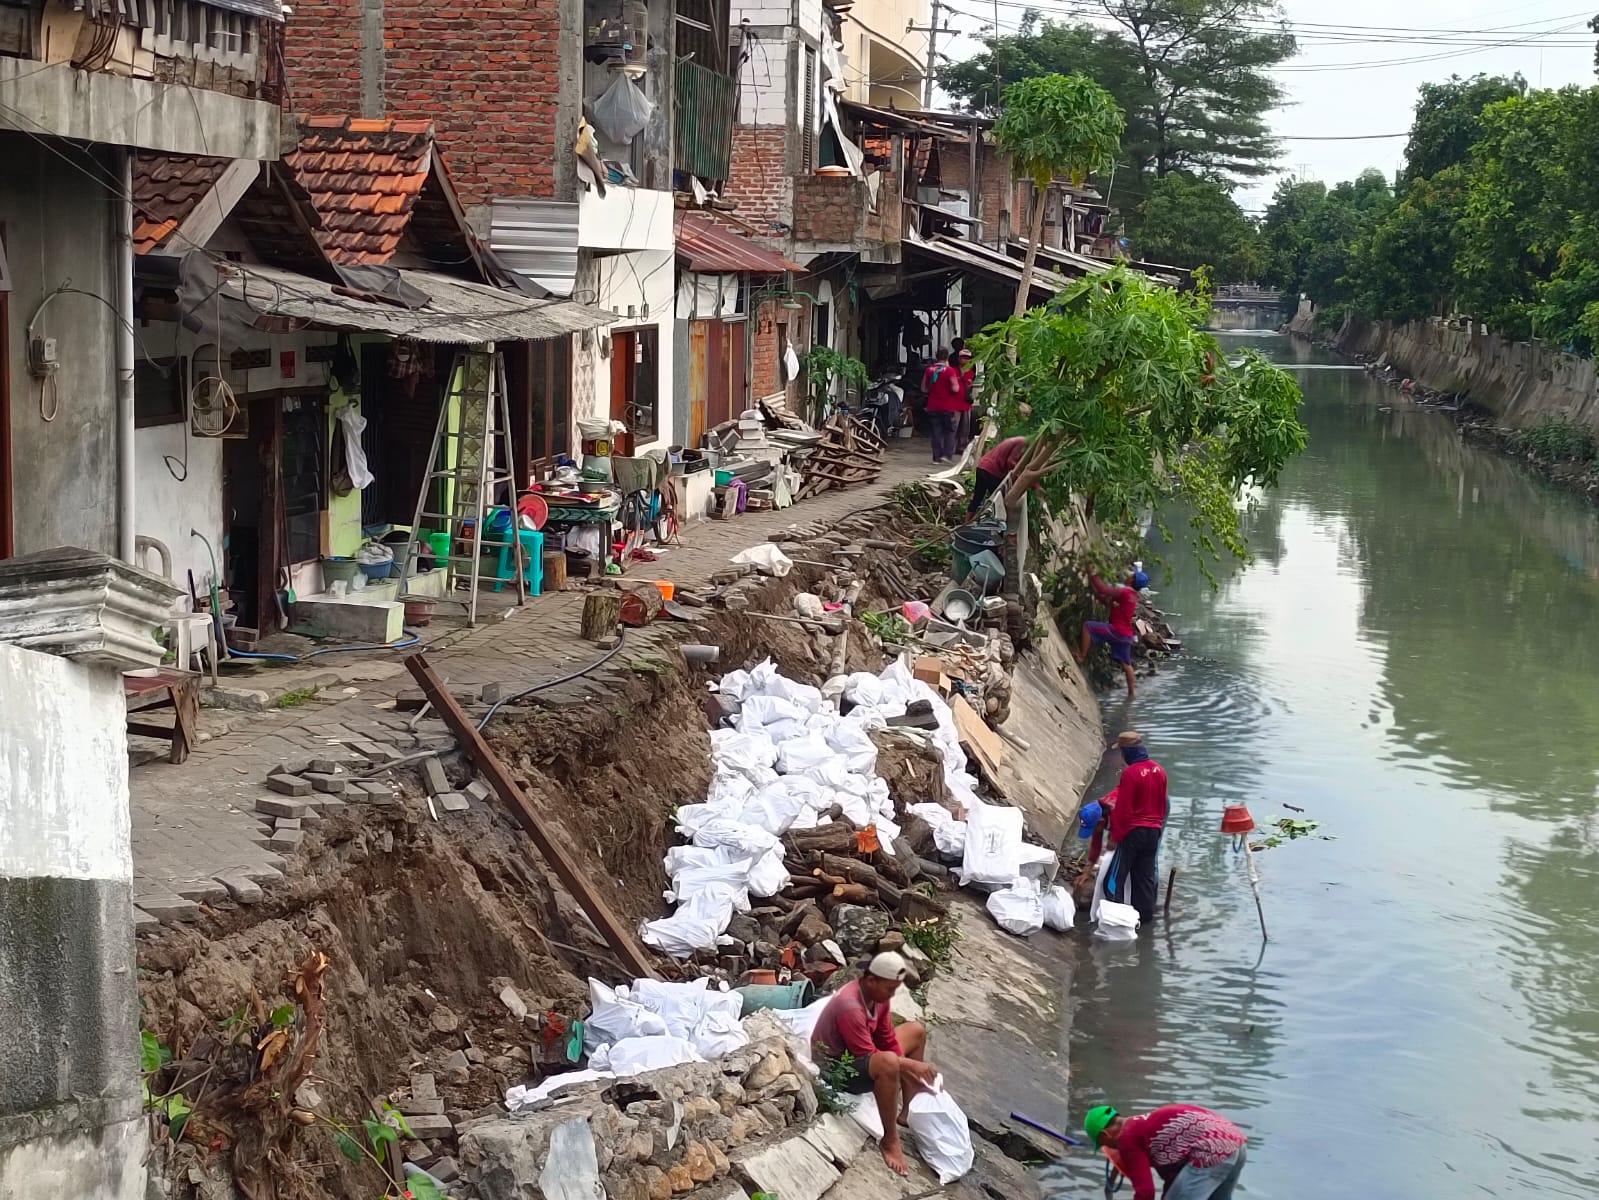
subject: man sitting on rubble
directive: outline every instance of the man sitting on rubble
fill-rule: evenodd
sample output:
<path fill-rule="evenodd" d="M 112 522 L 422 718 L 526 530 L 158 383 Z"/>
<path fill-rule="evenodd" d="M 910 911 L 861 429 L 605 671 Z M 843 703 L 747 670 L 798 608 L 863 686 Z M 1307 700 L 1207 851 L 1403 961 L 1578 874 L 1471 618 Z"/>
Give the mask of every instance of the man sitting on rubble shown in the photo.
<path fill-rule="evenodd" d="M 891 999 L 910 971 L 903 956 L 887 950 L 871 959 L 864 975 L 842 988 L 823 1009 L 812 1034 L 814 1057 L 825 1073 L 845 1063 L 854 1073 L 838 1087 L 851 1095 L 874 1094 L 884 1130 L 880 1149 L 887 1165 L 902 1176 L 908 1174 L 898 1127 L 907 1117 L 912 1096 L 931 1087 L 938 1073 L 924 1058 L 927 1031 L 920 1022 L 907 1022 L 896 1028 L 890 1016 Z"/>

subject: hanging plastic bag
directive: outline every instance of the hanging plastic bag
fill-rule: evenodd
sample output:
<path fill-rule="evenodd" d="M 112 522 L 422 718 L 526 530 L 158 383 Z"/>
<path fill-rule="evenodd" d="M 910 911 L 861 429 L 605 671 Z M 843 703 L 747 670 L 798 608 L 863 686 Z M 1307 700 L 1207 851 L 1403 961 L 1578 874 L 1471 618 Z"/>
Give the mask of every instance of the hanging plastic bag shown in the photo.
<path fill-rule="evenodd" d="M 1043 921 L 1045 926 L 1053 931 L 1064 932 L 1072 928 L 1075 916 L 1075 905 L 1069 892 L 1065 887 L 1057 885 L 1048 889 L 1044 894 L 1042 900 Z"/>
<path fill-rule="evenodd" d="M 919 1156 L 937 1175 L 942 1186 L 960 1179 L 973 1168 L 975 1154 L 967 1118 L 957 1102 L 944 1089 L 941 1075 L 935 1081 L 932 1091 L 918 1093 L 910 1102 L 907 1123 Z"/>
<path fill-rule="evenodd" d="M 1019 936 L 1029 937 L 1039 932 L 1044 926 L 1043 901 L 1036 882 L 1023 876 L 1010 886 L 990 894 L 987 903 L 988 910 L 1000 928 Z"/>
<path fill-rule="evenodd" d="M 798 378 L 800 370 L 800 361 L 792 341 L 790 340 L 787 345 L 784 357 L 784 363 L 786 370 L 786 382 L 791 382 Z"/>
<path fill-rule="evenodd" d="M 1106 941 L 1131 941 L 1136 939 L 1140 918 L 1136 909 L 1130 905 L 1120 904 L 1107 899 L 1100 903 L 1094 936 Z"/>
<path fill-rule="evenodd" d="M 373 482 L 374 477 L 370 469 L 361 438 L 368 423 L 353 404 L 347 404 L 337 411 L 336 415 L 344 434 L 344 459 L 345 471 L 353 487 L 358 490 L 364 489 Z"/>
<path fill-rule="evenodd" d="M 608 141 L 624 145 L 631 143 L 647 125 L 655 106 L 624 74 L 618 74 L 612 84 L 589 106 L 592 122 Z"/>

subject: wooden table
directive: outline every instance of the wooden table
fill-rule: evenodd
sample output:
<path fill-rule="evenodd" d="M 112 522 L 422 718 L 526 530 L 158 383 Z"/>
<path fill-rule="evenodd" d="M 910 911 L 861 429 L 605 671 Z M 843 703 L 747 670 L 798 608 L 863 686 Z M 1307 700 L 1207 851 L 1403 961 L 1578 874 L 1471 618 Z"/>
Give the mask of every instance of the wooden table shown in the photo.
<path fill-rule="evenodd" d="M 127 732 L 170 742 L 169 763 L 182 764 L 197 743 L 198 697 L 199 674 L 190 671 L 163 667 L 154 674 L 123 675 L 123 689 L 129 715 Z M 173 710 L 173 723 L 171 727 L 136 720 L 134 715 L 163 709 Z"/>

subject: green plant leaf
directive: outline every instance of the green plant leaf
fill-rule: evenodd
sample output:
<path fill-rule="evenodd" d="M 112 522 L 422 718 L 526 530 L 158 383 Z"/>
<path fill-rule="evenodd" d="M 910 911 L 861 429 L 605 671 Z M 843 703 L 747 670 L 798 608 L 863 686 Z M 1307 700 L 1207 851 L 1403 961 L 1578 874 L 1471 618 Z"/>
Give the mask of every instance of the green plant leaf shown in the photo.
<path fill-rule="evenodd" d="M 140 1036 L 140 1053 L 141 1071 L 146 1072 L 158 1071 L 172 1059 L 172 1050 L 161 1043 L 152 1032 L 143 1029 Z"/>
<path fill-rule="evenodd" d="M 270 1018 L 271 1022 L 275 1028 L 285 1028 L 293 1022 L 296 1007 L 292 1004 L 284 1004 L 273 1011 Z"/>
<path fill-rule="evenodd" d="M 370 1143 L 375 1150 L 380 1149 L 385 1144 L 398 1142 L 398 1131 L 391 1126 L 371 1118 L 366 1118 L 362 1123 Z"/>
<path fill-rule="evenodd" d="M 352 1162 L 361 1162 L 363 1158 L 363 1151 L 355 1139 L 345 1132 L 341 1131 L 335 1134 L 336 1144 L 343 1155 Z"/>
<path fill-rule="evenodd" d="M 403 1135 L 408 1138 L 414 1138 L 415 1136 L 400 1111 L 391 1104 L 386 1101 L 383 1104 L 383 1109 L 386 1120 L 396 1126 Z"/>
<path fill-rule="evenodd" d="M 423 1175 L 416 1175 L 407 1179 L 406 1188 L 415 1200 L 446 1200 L 444 1192 L 434 1183 L 430 1177 Z"/>

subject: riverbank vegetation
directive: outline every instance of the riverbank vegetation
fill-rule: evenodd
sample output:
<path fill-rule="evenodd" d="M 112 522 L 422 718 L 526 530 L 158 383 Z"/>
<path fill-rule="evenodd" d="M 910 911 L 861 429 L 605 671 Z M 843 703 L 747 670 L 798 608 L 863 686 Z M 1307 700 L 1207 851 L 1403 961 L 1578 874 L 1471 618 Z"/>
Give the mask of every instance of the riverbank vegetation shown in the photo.
<path fill-rule="evenodd" d="M 1420 89 L 1403 168 L 1392 183 L 1376 170 L 1329 189 L 1318 182 L 1289 179 L 1280 185 L 1264 218 L 1265 278 L 1289 292 L 1306 294 L 1316 303 L 1322 328 L 1336 328 L 1346 315 L 1397 322 L 1463 313 L 1512 339 L 1542 338 L 1572 352 L 1591 354 L 1599 343 L 1599 102 L 1599 88 L 1530 89 L 1523 78 L 1478 76 L 1425 85 Z"/>

